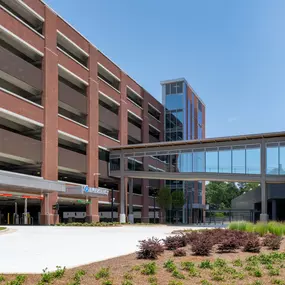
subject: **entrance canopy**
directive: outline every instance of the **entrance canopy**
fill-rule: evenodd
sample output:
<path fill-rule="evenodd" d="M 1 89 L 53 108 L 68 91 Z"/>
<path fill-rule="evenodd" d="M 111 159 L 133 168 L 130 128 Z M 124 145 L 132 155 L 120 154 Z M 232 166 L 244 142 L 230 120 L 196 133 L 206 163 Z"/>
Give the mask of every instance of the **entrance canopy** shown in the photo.
<path fill-rule="evenodd" d="M 5 171 L 0 171 L 0 189 L 8 190 L 10 189 L 14 191 L 20 191 L 24 190 L 30 192 L 34 192 L 39 193 L 39 190 L 41 193 L 56 192 L 65 192 L 66 188 L 65 183 L 54 181 L 46 180 L 42 178 L 25 175 L 22 174 Z"/>

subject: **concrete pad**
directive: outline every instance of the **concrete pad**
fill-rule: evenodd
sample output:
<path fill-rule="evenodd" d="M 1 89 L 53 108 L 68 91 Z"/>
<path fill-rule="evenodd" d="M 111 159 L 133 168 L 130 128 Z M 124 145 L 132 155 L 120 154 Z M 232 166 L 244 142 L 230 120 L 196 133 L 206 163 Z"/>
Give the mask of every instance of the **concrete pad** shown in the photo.
<path fill-rule="evenodd" d="M 17 230 L 0 236 L 0 250 L 1 254 L 0 265 L 0 273 L 41 273 L 43 269 L 54 270 L 59 266 L 70 268 L 123 255 L 134 253 L 137 249 L 138 241 L 153 236 L 160 238 L 164 238 L 174 230 L 182 229 L 191 227 L 145 226 L 129 226 L 104 228 L 102 227 L 49 227 L 31 226 L 25 227 L 15 226 L 10 229 Z"/>

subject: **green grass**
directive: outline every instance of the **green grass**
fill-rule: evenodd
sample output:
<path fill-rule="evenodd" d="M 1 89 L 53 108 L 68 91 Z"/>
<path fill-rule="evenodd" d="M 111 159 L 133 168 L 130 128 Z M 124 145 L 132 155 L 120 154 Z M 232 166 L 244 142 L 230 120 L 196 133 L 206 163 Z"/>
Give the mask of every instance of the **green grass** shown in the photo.
<path fill-rule="evenodd" d="M 233 230 L 237 230 L 249 232 L 252 232 L 260 234 L 260 236 L 264 236 L 264 235 L 269 233 L 274 234 L 278 236 L 282 236 L 285 235 L 285 223 L 275 222 L 271 222 L 267 223 L 259 222 L 255 224 L 249 222 L 243 221 L 236 221 L 238 222 L 233 222 L 229 224 L 229 229 Z"/>
<path fill-rule="evenodd" d="M 0 231 L 5 230 L 7 228 L 5 227 L 0 227 Z"/>

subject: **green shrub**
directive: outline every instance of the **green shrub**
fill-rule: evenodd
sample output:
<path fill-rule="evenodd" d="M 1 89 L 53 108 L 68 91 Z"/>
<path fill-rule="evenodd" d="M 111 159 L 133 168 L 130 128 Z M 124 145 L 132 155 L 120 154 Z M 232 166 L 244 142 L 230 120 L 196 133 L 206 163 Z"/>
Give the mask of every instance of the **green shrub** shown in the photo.
<path fill-rule="evenodd" d="M 263 222 L 258 222 L 254 227 L 254 232 L 260 234 L 258 235 L 263 236 L 268 233 L 268 224 Z"/>
<path fill-rule="evenodd" d="M 232 230 L 237 230 L 242 231 L 253 232 L 253 224 L 245 221 L 239 221 L 235 222 L 231 222 L 229 225 L 229 229 Z"/>
<path fill-rule="evenodd" d="M 109 280 L 106 280 L 102 281 L 102 285 L 113 285 L 113 281 L 108 279 Z"/>
<path fill-rule="evenodd" d="M 54 278 L 53 273 L 46 270 L 48 269 L 46 267 L 43 271 L 42 276 L 41 274 L 41 279 L 38 284 L 40 285 L 43 284 L 47 284 L 51 283 Z"/>
<path fill-rule="evenodd" d="M 155 262 L 151 262 L 149 263 L 143 264 L 143 268 L 141 272 L 142 274 L 147 275 L 155 275 L 157 270 L 157 266 Z"/>
<path fill-rule="evenodd" d="M 176 268 L 172 273 L 172 277 L 174 277 L 178 279 L 185 279 L 184 273 L 183 275 L 180 271 L 179 272 Z"/>
<path fill-rule="evenodd" d="M 225 277 L 223 271 L 220 269 L 214 269 L 211 273 L 212 280 L 217 281 L 224 281 L 225 279 Z"/>
<path fill-rule="evenodd" d="M 56 226 L 65 226 L 82 227 L 107 227 L 120 226 L 122 225 L 118 222 L 103 222 L 85 223 L 74 222 L 72 223 L 66 223 L 68 224 L 62 223 L 56 224 Z"/>
<path fill-rule="evenodd" d="M 281 236 L 285 235 L 285 223 L 276 222 L 272 222 L 266 223 L 260 222 L 256 224 L 251 223 L 244 221 L 237 221 L 239 222 L 234 222 L 230 223 L 229 228 L 229 229 L 234 230 L 244 231 L 246 232 L 257 233 L 263 236 L 268 233 L 275 234 L 273 235 Z"/>
<path fill-rule="evenodd" d="M 246 261 L 248 265 L 254 266 L 258 266 L 260 262 L 261 261 L 259 256 L 251 256 L 247 258 L 246 257 Z"/>
<path fill-rule="evenodd" d="M 127 280 L 132 280 L 133 278 L 132 274 L 131 274 L 128 272 L 124 274 L 123 278 Z"/>
<path fill-rule="evenodd" d="M 213 266 L 216 267 L 222 267 L 226 266 L 226 261 L 223 259 L 218 258 L 214 261 Z"/>
<path fill-rule="evenodd" d="M 260 280 L 256 280 L 258 281 L 255 281 L 249 285 L 263 285 L 263 284 Z"/>
<path fill-rule="evenodd" d="M 123 285 L 133 285 L 133 282 L 130 280 L 125 280 L 120 284 Z"/>
<path fill-rule="evenodd" d="M 110 274 L 109 272 L 109 268 L 102 268 L 95 274 L 95 278 L 98 280 L 102 278 L 108 278 Z"/>
<path fill-rule="evenodd" d="M 182 285 L 184 284 L 180 281 L 173 280 L 169 281 L 168 285 Z"/>
<path fill-rule="evenodd" d="M 56 270 L 53 274 L 53 277 L 57 279 L 62 278 L 65 272 L 66 268 L 66 267 L 56 266 L 57 269 Z"/>
<path fill-rule="evenodd" d="M 186 270 L 190 270 L 190 269 L 195 267 L 195 264 L 193 262 L 185 261 L 186 262 L 181 262 L 181 265 L 182 269 Z"/>
<path fill-rule="evenodd" d="M 213 284 L 208 281 L 204 279 L 204 280 L 201 281 L 201 284 L 204 285 L 211 285 Z"/>
<path fill-rule="evenodd" d="M 208 260 L 205 260 L 200 263 L 199 267 L 203 269 L 212 269 L 213 268 L 213 264 Z"/>
<path fill-rule="evenodd" d="M 280 275 L 280 271 L 279 268 L 271 268 L 269 271 L 269 275 L 272 276 L 276 276 Z"/>
<path fill-rule="evenodd" d="M 189 270 L 189 276 L 194 277 L 200 277 L 200 273 L 195 267 L 191 267 Z"/>
<path fill-rule="evenodd" d="M 279 236 L 283 236 L 285 233 L 285 224 L 283 223 L 273 222 L 269 222 L 268 225 L 268 229 L 269 233 Z"/>
<path fill-rule="evenodd" d="M 232 278 L 235 279 L 243 280 L 245 276 L 245 274 L 241 272 L 236 272 L 232 274 Z"/>
<path fill-rule="evenodd" d="M 134 271 L 140 271 L 141 270 L 141 266 L 139 265 L 134 265 L 131 270 Z"/>
<path fill-rule="evenodd" d="M 3 275 L 0 275 L 0 282 L 6 281 L 5 280 L 5 279 Z"/>
<path fill-rule="evenodd" d="M 260 269 L 256 269 L 252 271 L 252 275 L 256 277 L 262 277 L 262 273 Z"/>
<path fill-rule="evenodd" d="M 164 266 L 162 267 L 167 268 L 165 269 L 169 272 L 173 272 L 177 268 L 173 260 L 169 259 L 164 263 Z"/>
<path fill-rule="evenodd" d="M 13 280 L 9 282 L 6 283 L 6 285 L 22 285 L 25 281 L 26 280 L 26 276 L 24 275 L 17 275 L 15 279 L 16 280 Z"/>
<path fill-rule="evenodd" d="M 86 273 L 86 271 L 82 270 L 77 270 L 75 273 L 74 277 L 72 282 L 67 285 L 80 285 L 81 279 L 81 277 L 85 275 Z"/>
<path fill-rule="evenodd" d="M 158 280 L 157 279 L 156 277 L 152 276 L 151 275 L 148 279 L 149 284 L 152 285 L 157 285 Z"/>
<path fill-rule="evenodd" d="M 237 267 L 242 267 L 243 265 L 243 263 L 241 259 L 237 259 L 233 261 L 233 265 Z"/>
<path fill-rule="evenodd" d="M 272 279 L 272 284 L 283 285 L 285 285 L 285 281 L 283 280 L 278 279 L 274 279 L 273 281 Z"/>

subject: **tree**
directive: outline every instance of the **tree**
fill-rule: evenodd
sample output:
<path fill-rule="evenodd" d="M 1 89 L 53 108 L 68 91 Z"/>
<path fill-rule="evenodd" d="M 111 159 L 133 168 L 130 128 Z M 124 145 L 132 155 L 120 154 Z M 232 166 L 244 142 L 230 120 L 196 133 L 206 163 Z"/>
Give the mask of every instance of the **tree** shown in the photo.
<path fill-rule="evenodd" d="M 157 202 L 161 209 L 162 215 L 162 220 L 164 223 L 165 218 L 165 214 L 166 210 L 170 209 L 172 204 L 172 198 L 171 191 L 169 187 L 164 187 L 160 189 L 157 196 Z"/>
<path fill-rule="evenodd" d="M 235 198 L 241 194 L 238 187 L 234 183 L 216 182 L 209 182 L 206 186 L 206 203 L 213 206 L 217 209 L 223 209 L 230 208 L 231 206 L 231 200 Z"/>
<path fill-rule="evenodd" d="M 240 182 L 239 184 L 238 182 L 238 186 L 239 188 L 241 193 L 245 193 L 255 189 L 261 185 L 257 182 L 250 182 L 246 183 L 244 182 Z"/>
<path fill-rule="evenodd" d="M 186 201 L 185 198 L 182 188 L 181 190 L 177 190 L 172 192 L 172 205 L 173 207 L 176 211 L 176 216 L 177 218 L 178 210 L 179 209 L 181 209 L 184 205 Z"/>

